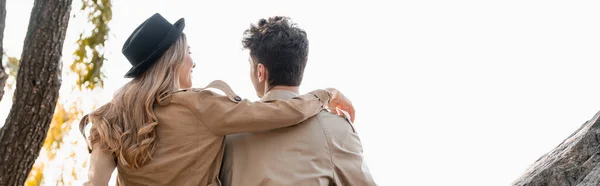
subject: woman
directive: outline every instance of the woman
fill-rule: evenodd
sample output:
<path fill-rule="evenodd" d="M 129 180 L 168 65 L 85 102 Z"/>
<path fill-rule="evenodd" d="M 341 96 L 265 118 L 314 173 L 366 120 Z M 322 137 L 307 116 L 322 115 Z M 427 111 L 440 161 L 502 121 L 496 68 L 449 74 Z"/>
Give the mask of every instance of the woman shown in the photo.
<path fill-rule="evenodd" d="M 122 52 L 133 66 L 125 76 L 133 79 L 116 92 L 111 102 L 85 116 L 79 125 L 82 132 L 88 122 L 92 123 L 89 140 L 91 147 L 91 162 L 88 185 L 106 185 L 114 169 L 118 168 L 117 185 L 220 185 L 218 178 L 222 157 L 225 134 L 265 130 L 284 127 L 296 124 L 318 113 L 325 106 L 348 109 L 353 115 L 352 105 L 343 95 L 334 89 L 317 90 L 288 101 L 256 102 L 241 99 L 233 93 L 227 84 L 221 81 L 212 82 L 205 88 L 215 88 L 224 91 L 225 97 L 204 89 L 191 89 L 191 75 L 194 64 L 191 58 L 185 36 L 182 31 L 185 25 L 183 18 L 172 24 L 157 13 L 137 27 L 125 43 Z"/>

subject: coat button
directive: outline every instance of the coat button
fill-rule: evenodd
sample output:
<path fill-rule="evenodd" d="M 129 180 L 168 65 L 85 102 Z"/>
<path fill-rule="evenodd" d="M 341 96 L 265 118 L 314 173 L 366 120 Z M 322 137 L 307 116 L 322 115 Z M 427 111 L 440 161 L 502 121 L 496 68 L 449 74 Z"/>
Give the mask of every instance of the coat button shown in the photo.
<path fill-rule="evenodd" d="M 242 101 L 241 97 L 237 96 L 236 97 L 235 95 L 234 100 L 240 102 L 238 101 Z"/>

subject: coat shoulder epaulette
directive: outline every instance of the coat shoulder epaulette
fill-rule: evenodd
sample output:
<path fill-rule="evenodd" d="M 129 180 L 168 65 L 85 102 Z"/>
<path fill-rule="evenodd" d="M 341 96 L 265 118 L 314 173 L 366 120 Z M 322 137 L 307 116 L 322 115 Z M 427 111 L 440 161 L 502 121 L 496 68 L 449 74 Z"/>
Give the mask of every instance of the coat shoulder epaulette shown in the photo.
<path fill-rule="evenodd" d="M 241 97 L 236 94 L 231 88 L 228 84 L 221 80 L 215 80 L 207 85 L 206 87 L 202 88 L 192 88 L 182 89 L 175 92 L 175 93 L 184 92 L 201 92 L 211 88 L 216 89 L 222 91 L 225 95 L 230 100 L 234 102 L 240 102 L 242 101 Z"/>

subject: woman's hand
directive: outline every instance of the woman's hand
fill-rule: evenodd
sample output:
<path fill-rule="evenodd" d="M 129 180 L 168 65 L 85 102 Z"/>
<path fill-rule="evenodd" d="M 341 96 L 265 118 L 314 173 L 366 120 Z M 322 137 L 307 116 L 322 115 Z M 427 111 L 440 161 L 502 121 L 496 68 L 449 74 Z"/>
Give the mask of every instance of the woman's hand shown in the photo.
<path fill-rule="evenodd" d="M 331 101 L 327 107 L 330 111 L 331 112 L 342 116 L 346 115 L 342 112 L 347 112 L 350 118 L 351 122 L 354 122 L 355 116 L 355 110 L 350 100 L 346 97 L 338 90 L 334 88 L 327 88 L 326 90 L 330 92 L 332 95 Z"/>

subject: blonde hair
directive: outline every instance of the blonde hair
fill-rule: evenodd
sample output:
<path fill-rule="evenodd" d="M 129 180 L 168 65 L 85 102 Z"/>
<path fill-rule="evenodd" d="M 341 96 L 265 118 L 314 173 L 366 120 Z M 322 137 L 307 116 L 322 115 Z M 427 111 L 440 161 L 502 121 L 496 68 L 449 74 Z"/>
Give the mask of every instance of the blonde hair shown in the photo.
<path fill-rule="evenodd" d="M 177 70 L 182 64 L 186 56 L 187 40 L 183 33 L 178 40 L 171 46 L 164 53 L 147 71 L 132 80 L 119 89 L 114 95 L 112 101 L 106 104 L 89 114 L 83 117 L 80 123 L 80 130 L 83 131 L 89 120 L 93 124 L 91 129 L 89 138 L 90 144 L 100 143 L 103 148 L 112 152 L 120 164 L 130 168 L 138 168 L 144 165 L 151 157 L 157 146 L 156 141 L 156 132 L 155 127 L 160 123 L 154 112 L 155 104 L 168 104 L 168 97 L 175 91 L 179 89 L 178 73 Z"/>

